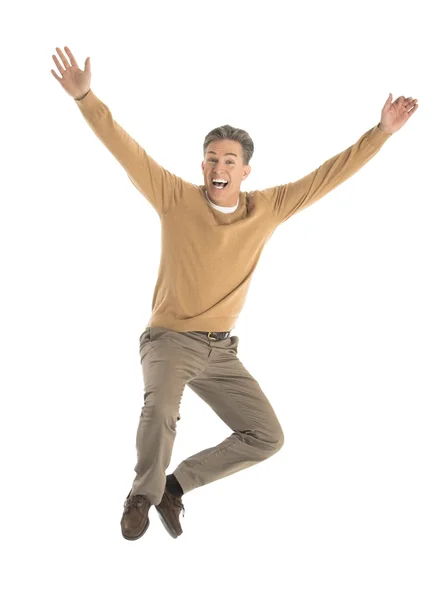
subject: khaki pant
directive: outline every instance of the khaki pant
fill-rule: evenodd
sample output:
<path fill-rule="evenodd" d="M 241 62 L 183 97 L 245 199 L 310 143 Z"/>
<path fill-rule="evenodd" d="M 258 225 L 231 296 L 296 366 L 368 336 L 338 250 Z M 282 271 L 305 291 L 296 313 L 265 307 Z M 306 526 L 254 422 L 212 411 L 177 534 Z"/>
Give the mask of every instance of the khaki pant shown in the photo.
<path fill-rule="evenodd" d="M 166 471 L 170 463 L 183 391 L 186 384 L 211 407 L 234 433 L 215 446 L 204 450 L 188 458 L 179 464 L 174 474 L 185 493 L 256 464 L 270 457 L 282 447 L 284 440 L 282 428 L 270 403 L 257 382 L 238 359 L 237 352 L 239 338 L 235 336 L 217 340 L 210 339 L 204 332 L 178 332 L 159 327 L 147 327 L 140 337 L 140 354 L 144 383 L 144 401 L 136 436 L 137 462 L 135 468 L 136 476 L 132 486 L 132 495 L 145 494 L 153 505 L 159 504 L 165 491 Z"/>

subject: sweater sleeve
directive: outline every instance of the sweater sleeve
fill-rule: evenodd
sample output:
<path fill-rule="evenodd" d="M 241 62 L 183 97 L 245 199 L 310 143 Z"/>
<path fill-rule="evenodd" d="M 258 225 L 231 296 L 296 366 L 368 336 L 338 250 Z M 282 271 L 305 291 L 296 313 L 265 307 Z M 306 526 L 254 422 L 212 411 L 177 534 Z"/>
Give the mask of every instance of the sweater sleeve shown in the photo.
<path fill-rule="evenodd" d="M 294 182 L 261 190 L 270 203 L 275 217 L 279 225 L 296 213 L 311 205 L 349 178 L 365 165 L 379 151 L 383 145 L 392 134 L 382 131 L 377 125 L 362 135 L 358 141 L 347 149 L 331 158 L 309 174 Z"/>
<path fill-rule="evenodd" d="M 185 181 L 165 169 L 149 156 L 139 144 L 114 120 L 110 110 L 90 89 L 83 99 L 75 101 L 87 122 L 96 135 L 113 155 L 125 170 L 132 183 L 149 202 L 160 216 L 164 215 L 180 201 L 184 193 Z"/>

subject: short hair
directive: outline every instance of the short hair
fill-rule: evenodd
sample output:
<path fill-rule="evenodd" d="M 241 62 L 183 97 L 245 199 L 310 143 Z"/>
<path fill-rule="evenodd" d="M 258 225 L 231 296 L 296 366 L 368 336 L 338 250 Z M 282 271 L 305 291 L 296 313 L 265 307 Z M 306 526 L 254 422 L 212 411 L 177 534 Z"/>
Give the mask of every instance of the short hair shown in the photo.
<path fill-rule="evenodd" d="M 243 161 L 245 165 L 249 165 L 249 161 L 251 160 L 254 150 L 254 144 L 250 136 L 245 130 L 233 127 L 227 124 L 226 125 L 215 128 L 206 135 L 203 146 L 203 150 L 204 156 L 210 143 L 215 140 L 224 139 L 228 139 L 239 142 L 242 146 L 243 152 Z"/>

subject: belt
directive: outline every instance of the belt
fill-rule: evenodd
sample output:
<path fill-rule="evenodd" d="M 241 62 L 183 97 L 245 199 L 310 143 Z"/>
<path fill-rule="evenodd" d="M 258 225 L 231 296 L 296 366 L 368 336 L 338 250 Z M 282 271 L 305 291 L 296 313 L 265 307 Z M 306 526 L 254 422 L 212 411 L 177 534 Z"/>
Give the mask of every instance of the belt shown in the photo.
<path fill-rule="evenodd" d="M 206 334 L 209 339 L 216 340 L 225 339 L 229 337 L 230 335 L 230 331 L 226 332 L 215 332 L 197 331 L 197 333 L 202 333 Z M 216 337 L 211 337 L 211 336 L 215 336 Z"/>

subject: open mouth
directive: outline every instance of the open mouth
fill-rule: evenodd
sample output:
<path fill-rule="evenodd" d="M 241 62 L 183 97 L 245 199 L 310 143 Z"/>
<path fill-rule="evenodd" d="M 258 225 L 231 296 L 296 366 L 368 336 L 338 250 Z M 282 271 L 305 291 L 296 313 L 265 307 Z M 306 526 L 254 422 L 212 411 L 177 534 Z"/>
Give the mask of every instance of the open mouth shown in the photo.
<path fill-rule="evenodd" d="M 225 188 L 228 184 L 229 183 L 225 180 L 217 179 L 212 179 L 211 182 L 213 187 L 217 189 L 221 189 Z"/>

